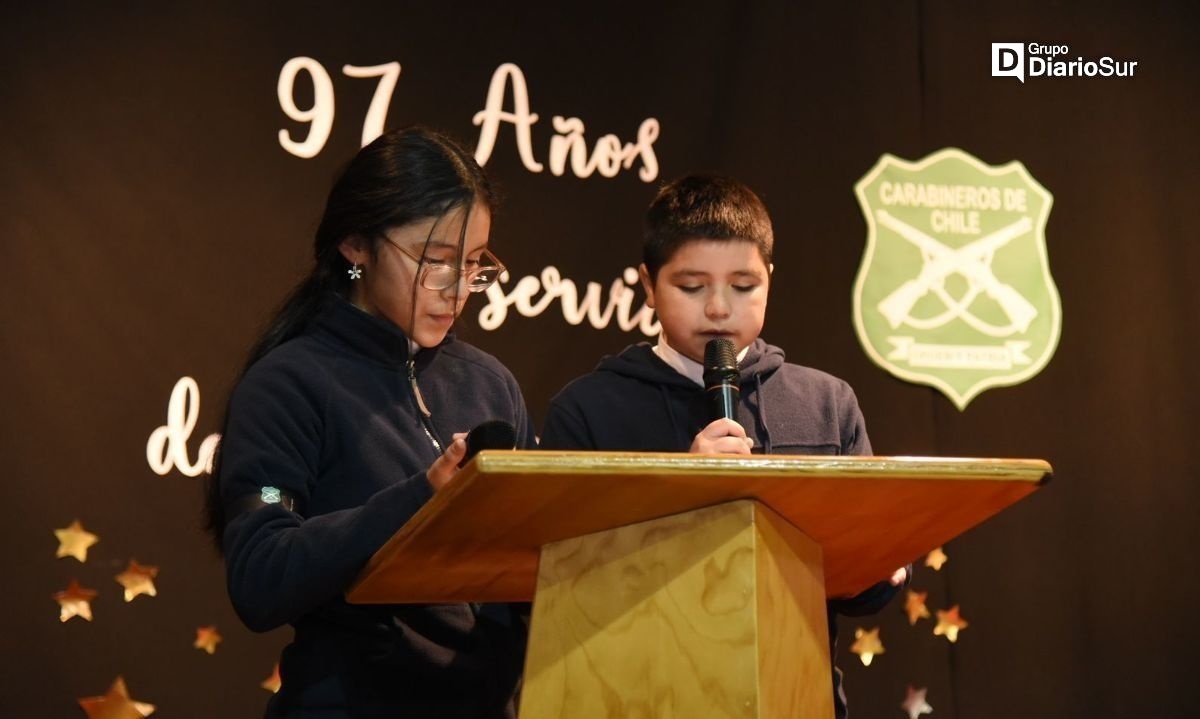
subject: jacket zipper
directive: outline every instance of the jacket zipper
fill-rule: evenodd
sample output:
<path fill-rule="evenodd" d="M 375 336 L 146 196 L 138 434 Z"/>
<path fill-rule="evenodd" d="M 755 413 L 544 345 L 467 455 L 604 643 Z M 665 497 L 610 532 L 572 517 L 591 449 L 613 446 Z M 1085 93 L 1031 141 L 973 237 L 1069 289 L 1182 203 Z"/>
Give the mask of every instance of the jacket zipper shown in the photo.
<path fill-rule="evenodd" d="M 429 422 L 431 414 L 424 401 L 418 385 L 415 373 L 415 359 L 410 359 L 407 364 L 407 374 L 420 415 L 420 421 L 422 428 L 439 456 L 444 452 L 442 447 L 433 432 Z"/>
<path fill-rule="evenodd" d="M 415 374 L 415 359 L 410 359 L 407 364 L 407 374 L 419 412 L 421 426 L 439 456 L 445 452 L 436 438 L 430 425 L 431 414 L 423 399 Z M 482 605 L 476 602 L 469 602 L 468 606 L 473 616 L 478 620 Z"/>

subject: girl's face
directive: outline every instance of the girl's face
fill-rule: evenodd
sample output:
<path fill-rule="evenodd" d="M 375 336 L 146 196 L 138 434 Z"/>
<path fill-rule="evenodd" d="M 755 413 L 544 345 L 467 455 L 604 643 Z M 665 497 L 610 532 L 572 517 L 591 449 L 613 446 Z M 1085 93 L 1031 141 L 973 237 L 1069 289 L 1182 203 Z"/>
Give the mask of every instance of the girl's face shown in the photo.
<path fill-rule="evenodd" d="M 361 277 L 353 282 L 352 302 L 368 313 L 388 319 L 421 347 L 433 347 L 441 343 L 465 304 L 468 294 L 464 280 L 443 290 L 431 290 L 423 286 L 421 279 L 428 263 L 439 263 L 458 268 L 470 267 L 477 262 L 487 247 L 490 230 L 490 214 L 484 205 L 476 202 L 466 219 L 464 255 L 459 255 L 459 240 L 465 213 L 463 208 L 456 208 L 440 218 L 432 218 L 389 230 L 385 240 L 377 242 L 373 255 L 364 241 L 344 240 L 340 249 L 348 261 L 358 264 L 362 271 Z"/>

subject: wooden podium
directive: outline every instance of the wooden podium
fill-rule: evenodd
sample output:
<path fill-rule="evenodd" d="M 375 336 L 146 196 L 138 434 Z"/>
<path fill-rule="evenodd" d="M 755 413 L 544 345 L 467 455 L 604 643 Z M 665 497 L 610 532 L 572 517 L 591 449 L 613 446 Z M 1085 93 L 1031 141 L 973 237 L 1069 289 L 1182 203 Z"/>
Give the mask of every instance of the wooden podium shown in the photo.
<path fill-rule="evenodd" d="M 853 595 L 1027 495 L 1050 477 L 1051 467 L 1043 461 L 874 457 L 729 456 L 595 452 L 483 451 L 391 538 L 369 563 L 347 597 L 357 603 L 534 602 L 520 711 L 521 719 L 574 717 L 831 717 L 833 711 L 824 598 Z"/>

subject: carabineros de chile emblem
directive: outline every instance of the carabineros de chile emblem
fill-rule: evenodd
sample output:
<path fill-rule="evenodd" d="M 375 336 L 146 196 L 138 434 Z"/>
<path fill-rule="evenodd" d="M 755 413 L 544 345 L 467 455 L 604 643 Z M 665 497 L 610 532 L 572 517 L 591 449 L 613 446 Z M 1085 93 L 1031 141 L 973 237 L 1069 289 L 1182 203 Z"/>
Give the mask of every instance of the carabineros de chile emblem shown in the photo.
<path fill-rule="evenodd" d="M 939 388 L 960 410 L 987 388 L 1017 384 L 1037 374 L 1052 358 L 1061 332 L 1061 304 L 1049 267 L 1044 233 L 1053 198 L 1018 161 L 992 167 L 959 149 L 946 148 L 914 163 L 886 154 L 854 187 L 868 227 L 866 247 L 854 287 L 853 310 L 857 336 L 873 361 L 901 379 Z"/>

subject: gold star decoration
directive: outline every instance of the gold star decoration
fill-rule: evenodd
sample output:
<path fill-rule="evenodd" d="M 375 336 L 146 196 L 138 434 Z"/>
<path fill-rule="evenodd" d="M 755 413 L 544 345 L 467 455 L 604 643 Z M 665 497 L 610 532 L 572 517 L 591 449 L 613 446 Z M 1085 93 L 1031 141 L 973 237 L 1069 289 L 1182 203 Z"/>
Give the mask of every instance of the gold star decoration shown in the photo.
<path fill-rule="evenodd" d="M 124 597 L 126 602 L 130 602 L 138 595 L 145 594 L 154 597 L 157 593 L 153 580 L 158 571 L 158 567 L 139 564 L 136 560 L 131 559 L 126 570 L 114 578 L 125 588 Z"/>
<path fill-rule="evenodd" d="M 278 693 L 281 687 L 281 680 L 278 663 L 276 663 L 272 671 L 272 674 L 260 684 L 261 687 L 273 693 Z"/>
<path fill-rule="evenodd" d="M 155 705 L 135 701 L 130 698 L 123 678 L 118 676 L 108 691 L 104 696 L 85 698 L 81 698 L 77 700 L 90 719 L 139 719 L 150 716 L 155 710 Z"/>
<path fill-rule="evenodd" d="M 919 619 L 932 617 L 926 604 L 927 592 L 918 592 L 911 590 L 907 590 L 906 595 L 905 608 L 910 624 L 914 626 Z"/>
<path fill-rule="evenodd" d="M 936 571 L 940 571 L 941 567 L 948 561 L 948 556 L 944 553 L 943 548 L 939 546 L 929 553 L 925 560 L 925 566 L 933 568 Z"/>
<path fill-rule="evenodd" d="M 936 635 L 943 635 L 952 643 L 956 642 L 959 630 L 967 628 L 969 626 L 967 621 L 959 616 L 959 606 L 956 605 L 945 611 L 939 609 L 937 612 L 938 623 L 933 632 Z"/>
<path fill-rule="evenodd" d="M 196 638 L 193 646 L 198 649 L 202 649 L 211 655 L 215 653 L 217 646 L 223 639 L 214 624 L 209 626 L 196 628 Z"/>
<path fill-rule="evenodd" d="M 86 562 L 88 548 L 99 541 L 99 537 L 85 530 L 79 520 L 75 520 L 68 527 L 53 530 L 59 542 L 59 546 L 56 552 L 56 558 L 63 558 L 69 556 L 76 558 L 80 562 Z"/>
<path fill-rule="evenodd" d="M 855 628 L 855 641 L 851 646 L 850 651 L 859 655 L 862 662 L 865 666 L 869 666 L 876 655 L 885 653 L 885 649 L 879 637 L 879 626 L 867 631 L 860 628 Z"/>
<path fill-rule="evenodd" d="M 52 596 L 60 604 L 60 621 L 65 623 L 74 616 L 79 616 L 88 621 L 92 621 L 90 601 L 97 596 L 97 591 L 81 587 L 77 581 L 72 578 L 66 590 L 57 592 Z"/>
<path fill-rule="evenodd" d="M 933 712 L 933 709 L 926 700 L 927 689 L 923 688 L 918 690 L 908 684 L 907 689 L 906 698 L 900 707 L 908 714 L 909 719 L 919 719 L 920 714 L 928 714 Z"/>

